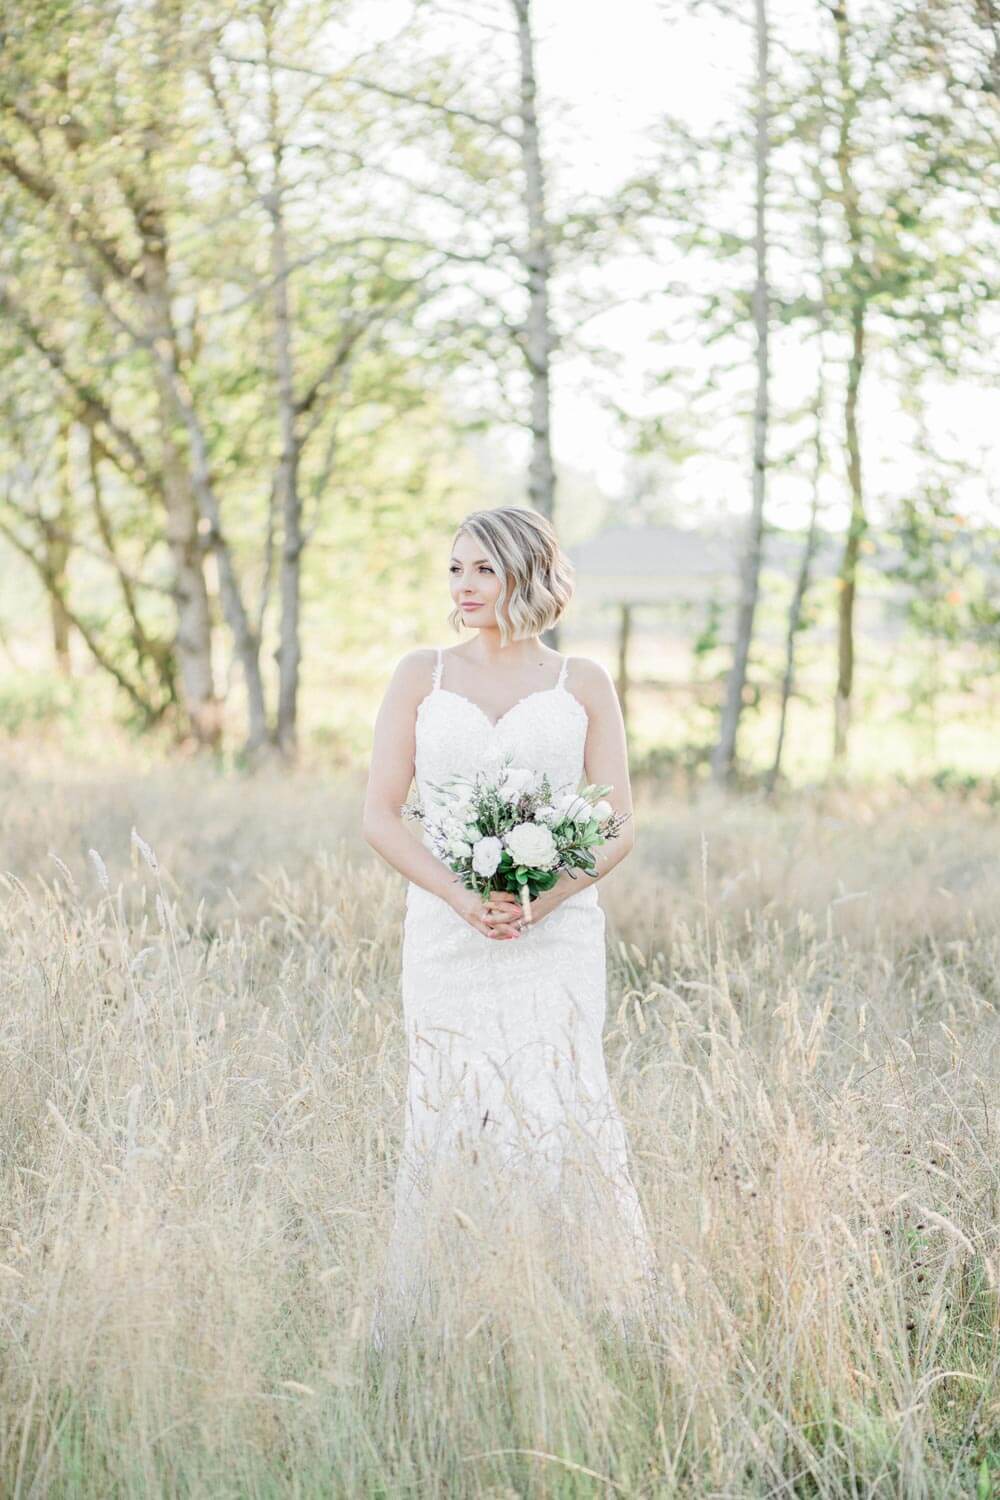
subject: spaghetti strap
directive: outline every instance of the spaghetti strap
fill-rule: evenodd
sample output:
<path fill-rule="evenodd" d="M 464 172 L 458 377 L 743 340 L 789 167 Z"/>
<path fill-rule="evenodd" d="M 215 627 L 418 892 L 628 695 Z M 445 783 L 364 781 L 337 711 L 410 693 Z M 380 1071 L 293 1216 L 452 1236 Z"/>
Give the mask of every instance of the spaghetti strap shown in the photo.
<path fill-rule="evenodd" d="M 433 676 L 433 690 L 437 691 L 440 687 L 443 664 L 442 652 L 442 648 L 438 647 L 436 654 L 436 664 Z"/>
<path fill-rule="evenodd" d="M 564 655 L 559 676 L 556 684 L 557 688 L 563 688 L 565 685 L 565 681 L 568 663 L 568 657 Z"/>

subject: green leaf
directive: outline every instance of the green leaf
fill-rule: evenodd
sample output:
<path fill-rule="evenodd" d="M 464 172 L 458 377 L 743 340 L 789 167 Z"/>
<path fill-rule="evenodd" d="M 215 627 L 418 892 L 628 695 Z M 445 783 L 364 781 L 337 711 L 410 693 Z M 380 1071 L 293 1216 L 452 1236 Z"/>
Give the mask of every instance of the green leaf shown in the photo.
<path fill-rule="evenodd" d="M 977 1500 L 990 1500 L 992 1493 L 992 1485 L 990 1469 L 988 1461 L 984 1456 L 980 1467 L 977 1486 Z"/>

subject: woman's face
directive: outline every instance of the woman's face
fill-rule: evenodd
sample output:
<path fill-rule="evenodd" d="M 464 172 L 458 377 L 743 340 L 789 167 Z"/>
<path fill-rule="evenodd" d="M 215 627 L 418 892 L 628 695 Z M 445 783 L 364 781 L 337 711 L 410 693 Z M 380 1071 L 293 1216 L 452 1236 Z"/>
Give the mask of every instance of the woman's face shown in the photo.
<path fill-rule="evenodd" d="M 501 581 L 491 561 L 485 556 L 483 545 L 468 533 L 460 532 L 455 540 L 449 563 L 450 588 L 452 597 L 466 625 L 474 628 L 497 627 L 495 606 L 501 590 Z"/>

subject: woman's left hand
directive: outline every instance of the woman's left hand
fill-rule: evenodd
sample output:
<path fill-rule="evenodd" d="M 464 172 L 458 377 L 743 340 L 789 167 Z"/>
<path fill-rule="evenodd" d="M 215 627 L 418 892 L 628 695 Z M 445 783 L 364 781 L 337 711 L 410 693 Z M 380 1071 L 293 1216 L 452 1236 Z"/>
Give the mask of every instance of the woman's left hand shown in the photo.
<path fill-rule="evenodd" d="M 491 891 L 484 903 L 484 921 L 493 929 L 492 936 L 498 940 L 509 940 L 519 937 L 524 924 L 521 904 L 517 896 L 508 891 Z"/>
<path fill-rule="evenodd" d="M 492 891 L 485 904 L 485 920 L 494 930 L 494 936 L 499 940 L 508 940 L 521 935 L 535 923 L 541 920 L 561 903 L 561 895 L 556 898 L 553 891 L 541 893 L 530 902 L 531 922 L 525 922 L 523 910 L 520 900 L 514 893 L 505 891 Z"/>

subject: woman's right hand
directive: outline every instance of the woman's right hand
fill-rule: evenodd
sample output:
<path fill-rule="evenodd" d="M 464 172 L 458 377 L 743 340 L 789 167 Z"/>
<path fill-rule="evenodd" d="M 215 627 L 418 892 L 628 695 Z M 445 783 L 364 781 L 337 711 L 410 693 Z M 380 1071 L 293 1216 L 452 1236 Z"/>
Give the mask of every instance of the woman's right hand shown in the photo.
<path fill-rule="evenodd" d="M 487 904 L 479 893 L 457 884 L 449 902 L 452 909 L 480 934 L 492 940 L 509 941 L 520 937 L 520 907 L 515 898 L 511 898 L 516 910 L 488 913 Z"/>

